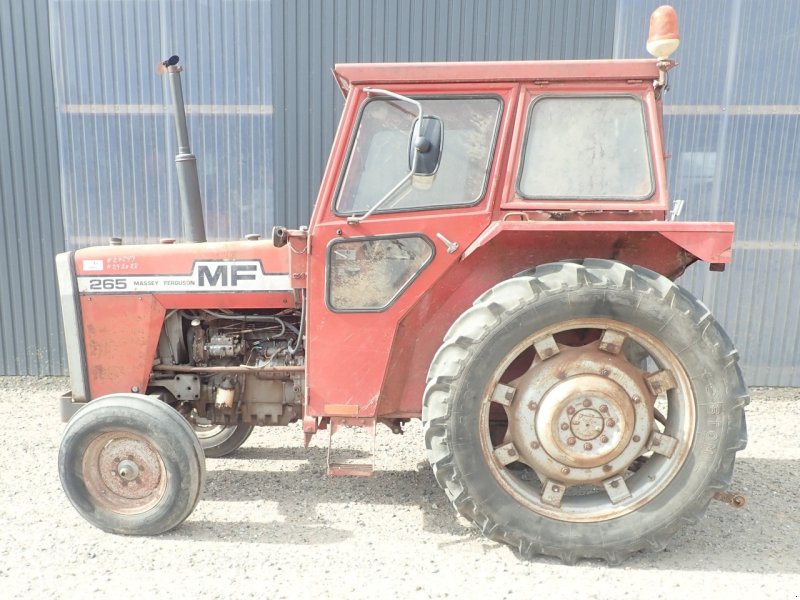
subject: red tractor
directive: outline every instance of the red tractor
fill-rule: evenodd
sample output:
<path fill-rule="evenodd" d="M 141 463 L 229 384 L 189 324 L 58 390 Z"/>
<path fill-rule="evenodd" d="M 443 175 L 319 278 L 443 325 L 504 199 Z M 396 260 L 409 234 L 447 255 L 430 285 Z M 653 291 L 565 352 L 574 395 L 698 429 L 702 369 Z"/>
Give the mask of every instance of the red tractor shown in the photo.
<path fill-rule="evenodd" d="M 379 422 L 399 433 L 409 419 L 422 418 L 428 457 L 437 480 L 459 513 L 474 522 L 488 538 L 510 544 L 524 556 L 547 553 L 568 562 L 587 556 L 616 561 L 640 549 L 660 548 L 682 523 L 694 521 L 730 484 L 736 452 L 746 443 L 744 407 L 748 399 L 734 346 L 704 305 L 673 281 L 698 259 L 721 271 L 730 260 L 734 224 L 671 221 L 662 130 L 662 96 L 678 38 L 674 10 L 662 7 L 653 15 L 648 60 L 338 65 L 334 75 L 347 101 L 308 229 L 275 228 L 272 238 L 205 244 L 195 165 L 188 145 L 177 60 L 162 65 L 175 86 L 179 145 L 178 165 L 189 242 L 96 247 L 60 254 L 57 261 L 72 390 L 62 398 L 62 415 L 68 422 L 59 454 L 59 473 L 67 496 L 83 518 L 108 532 L 159 535 L 186 520 L 202 494 L 205 456 L 221 457 L 239 448 L 256 425 L 285 425 L 301 420 L 306 442 L 320 429 L 363 427 L 373 435 Z M 329 461 L 331 475 L 369 475 L 373 465 Z"/>

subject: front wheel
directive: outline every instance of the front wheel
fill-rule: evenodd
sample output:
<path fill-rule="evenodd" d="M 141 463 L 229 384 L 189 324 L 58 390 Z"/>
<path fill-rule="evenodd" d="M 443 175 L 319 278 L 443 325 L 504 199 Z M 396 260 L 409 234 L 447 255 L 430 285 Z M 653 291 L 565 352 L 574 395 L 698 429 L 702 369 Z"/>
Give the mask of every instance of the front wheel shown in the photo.
<path fill-rule="evenodd" d="M 600 557 L 614 563 L 642 548 L 660 548 L 681 523 L 701 515 L 715 491 L 725 489 L 731 480 L 735 452 L 745 445 L 744 407 L 748 398 L 733 346 L 704 305 L 671 281 L 646 269 L 600 260 L 541 265 L 531 274 L 502 282 L 485 294 L 453 324 L 430 368 L 423 409 L 426 445 L 436 477 L 460 513 L 477 524 L 488 537 L 511 544 L 524 555 L 548 554 L 566 561 Z"/>
<path fill-rule="evenodd" d="M 113 394 L 92 401 L 69 421 L 61 443 L 58 464 L 62 487 L 77 511 L 90 523 L 108 532 L 133 535 L 156 535 L 176 527 L 188 517 L 200 498 L 205 476 L 205 458 L 197 438 L 186 420 L 169 405 L 144 395 L 134 394 Z"/>

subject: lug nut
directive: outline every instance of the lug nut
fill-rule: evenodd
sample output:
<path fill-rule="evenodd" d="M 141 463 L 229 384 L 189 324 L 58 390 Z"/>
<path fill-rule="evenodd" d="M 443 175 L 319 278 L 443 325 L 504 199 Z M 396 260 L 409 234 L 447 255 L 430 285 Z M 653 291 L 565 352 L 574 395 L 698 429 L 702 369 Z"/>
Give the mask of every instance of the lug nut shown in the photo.
<path fill-rule="evenodd" d="M 608 472 L 612 470 L 612 466 L 608 464 L 607 464 L 603 466 L 602 469 L 604 472 Z"/>
<path fill-rule="evenodd" d="M 583 402 L 583 406 L 586 407 L 590 407 L 592 403 L 590 399 L 585 399 Z"/>
<path fill-rule="evenodd" d="M 575 408 L 571 406 L 567 408 L 567 414 L 569 415 L 573 415 L 575 412 Z"/>
<path fill-rule="evenodd" d="M 569 437 L 567 440 L 568 445 L 572 446 L 576 444 L 576 438 L 574 437 Z"/>
<path fill-rule="evenodd" d="M 633 439 L 633 441 L 637 443 L 641 440 L 640 436 L 636 435 L 634 435 L 632 439 Z"/>
<path fill-rule="evenodd" d="M 636 395 L 635 395 L 631 398 L 634 404 L 637 404 L 641 402 L 641 400 L 640 396 Z"/>
<path fill-rule="evenodd" d="M 563 467 L 561 470 L 562 474 L 566 475 L 570 473 L 570 469 L 567 467 Z"/>
<path fill-rule="evenodd" d="M 606 435 L 604 435 L 600 437 L 601 444 L 602 443 L 607 443 L 609 439 Z"/>
<path fill-rule="evenodd" d="M 606 405 L 602 405 L 599 407 L 599 411 L 603 413 L 607 413 L 608 412 L 608 408 Z"/>
<path fill-rule="evenodd" d="M 619 486 L 619 481 L 617 480 L 611 482 L 611 487 L 616 488 Z"/>
<path fill-rule="evenodd" d="M 613 419 L 608 419 L 606 423 L 607 426 L 610 427 L 614 427 L 616 423 Z"/>
<path fill-rule="evenodd" d="M 561 423 L 560 427 L 561 429 L 561 430 L 565 431 L 569 429 L 569 427 L 568 423 Z"/>
<path fill-rule="evenodd" d="M 584 444 L 584 449 L 587 450 L 591 450 L 593 446 L 592 445 L 591 443 L 587 442 L 585 443 Z"/>
<path fill-rule="evenodd" d="M 540 445 L 539 443 L 534 441 L 530 444 L 532 449 L 536 450 L 537 449 L 541 446 Z"/>
<path fill-rule="evenodd" d="M 610 372 L 607 368 L 604 368 L 600 370 L 600 375 L 606 377 L 604 376 L 608 376 Z"/>
<path fill-rule="evenodd" d="M 527 405 L 528 409 L 532 411 L 536 411 L 538 407 L 538 406 L 534 401 L 530 401 Z"/>

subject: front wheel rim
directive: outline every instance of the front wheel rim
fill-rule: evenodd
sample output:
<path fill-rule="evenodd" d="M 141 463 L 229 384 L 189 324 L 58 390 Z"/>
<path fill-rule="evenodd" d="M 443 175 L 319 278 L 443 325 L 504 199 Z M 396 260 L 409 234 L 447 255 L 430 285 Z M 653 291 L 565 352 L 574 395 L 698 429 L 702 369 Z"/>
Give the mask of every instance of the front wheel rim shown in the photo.
<path fill-rule="evenodd" d="M 167 484 L 167 472 L 159 451 L 142 436 L 126 431 L 115 431 L 102 434 L 90 441 L 83 455 L 81 463 L 81 475 L 87 490 L 95 505 L 110 512 L 125 515 L 134 515 L 146 512 L 159 503 L 164 496 Z"/>
<path fill-rule="evenodd" d="M 509 351 L 494 372 L 482 400 L 479 421 L 481 449 L 492 476 L 521 505 L 538 514 L 561 521 L 594 522 L 610 520 L 634 511 L 653 501 L 676 476 L 685 462 L 694 440 L 696 414 L 694 395 L 687 374 L 676 354 L 652 334 L 629 324 L 607 318 L 584 318 L 562 322 L 537 331 Z M 528 369 L 509 380 L 508 367 L 522 359 L 526 350 L 533 356 Z M 589 332 L 593 341 L 580 344 L 564 343 L 567 337 Z M 634 364 L 632 357 L 638 354 L 643 365 Z"/>

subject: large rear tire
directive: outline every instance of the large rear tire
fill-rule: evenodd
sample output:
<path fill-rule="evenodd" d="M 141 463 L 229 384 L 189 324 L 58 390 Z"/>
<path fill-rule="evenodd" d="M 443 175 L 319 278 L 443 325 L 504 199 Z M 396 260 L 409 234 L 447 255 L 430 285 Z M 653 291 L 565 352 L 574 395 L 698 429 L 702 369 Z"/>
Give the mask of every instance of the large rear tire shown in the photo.
<path fill-rule="evenodd" d="M 569 563 L 581 558 L 602 558 L 614 564 L 637 550 L 661 548 L 682 523 L 694 522 L 704 511 L 714 493 L 729 486 L 736 452 L 746 445 L 744 406 L 749 399 L 731 342 L 704 305 L 670 280 L 648 270 L 611 261 L 589 260 L 541 265 L 531 274 L 501 282 L 478 299 L 452 326 L 430 367 L 423 408 L 426 447 L 436 478 L 460 513 L 475 523 L 489 538 L 510 544 L 523 555 L 553 555 Z"/>
<path fill-rule="evenodd" d="M 187 421 L 167 404 L 144 395 L 134 394 L 114 394 L 92 401 L 72 418 L 66 428 L 60 447 L 58 466 L 63 489 L 76 510 L 90 523 L 108 532 L 132 535 L 155 535 L 168 531 L 183 522 L 193 510 L 201 495 L 205 477 L 205 459 L 199 442 Z"/>

